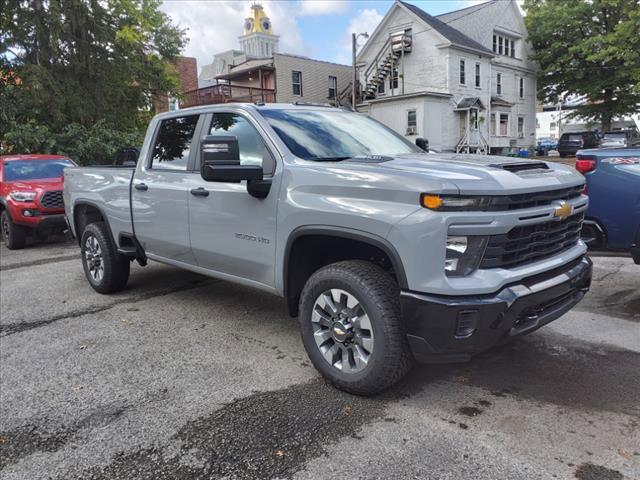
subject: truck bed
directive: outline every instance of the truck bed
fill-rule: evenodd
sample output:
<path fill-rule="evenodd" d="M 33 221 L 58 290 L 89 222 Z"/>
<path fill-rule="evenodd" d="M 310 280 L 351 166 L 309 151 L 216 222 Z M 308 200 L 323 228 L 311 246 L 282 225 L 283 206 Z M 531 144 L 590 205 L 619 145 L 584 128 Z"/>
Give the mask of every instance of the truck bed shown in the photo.
<path fill-rule="evenodd" d="M 73 205 L 80 201 L 95 205 L 107 219 L 112 232 L 133 232 L 131 213 L 130 198 L 130 185 L 136 167 L 110 166 L 85 167 L 67 168 L 64 172 L 64 202 L 66 212 L 71 224 L 71 215 Z M 69 225 L 73 232 L 77 237 L 81 232 L 75 232 L 75 224 Z"/>

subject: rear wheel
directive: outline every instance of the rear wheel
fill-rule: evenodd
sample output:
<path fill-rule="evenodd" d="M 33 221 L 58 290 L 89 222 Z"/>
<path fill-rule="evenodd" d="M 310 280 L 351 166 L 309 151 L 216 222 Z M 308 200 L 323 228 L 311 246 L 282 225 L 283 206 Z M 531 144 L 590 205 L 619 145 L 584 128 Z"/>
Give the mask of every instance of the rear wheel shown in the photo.
<path fill-rule="evenodd" d="M 15 224 L 11 218 L 7 210 L 3 210 L 0 219 L 0 226 L 2 233 L 3 240 L 7 248 L 11 250 L 20 249 L 24 248 L 26 241 L 26 229 L 22 226 Z"/>
<path fill-rule="evenodd" d="M 339 388 L 355 394 L 370 395 L 383 391 L 399 381 L 410 369 L 412 362 L 402 323 L 399 301 L 399 288 L 389 274 L 374 264 L 364 261 L 345 261 L 326 266 L 313 274 L 307 282 L 301 296 L 299 318 L 303 343 L 312 362 L 322 375 Z"/>
<path fill-rule="evenodd" d="M 128 259 L 117 253 L 115 246 L 107 229 L 103 222 L 88 224 L 84 231 L 81 240 L 81 251 L 83 267 L 87 279 L 95 291 L 103 294 L 115 292 L 125 288 L 130 273 L 130 263 Z"/>

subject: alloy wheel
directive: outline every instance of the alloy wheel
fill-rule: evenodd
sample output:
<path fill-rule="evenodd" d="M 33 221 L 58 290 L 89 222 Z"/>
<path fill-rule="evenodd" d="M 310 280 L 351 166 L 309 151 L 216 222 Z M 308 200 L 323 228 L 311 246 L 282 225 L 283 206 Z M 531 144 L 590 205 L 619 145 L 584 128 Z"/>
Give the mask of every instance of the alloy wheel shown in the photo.
<path fill-rule="evenodd" d="M 326 361 L 340 372 L 352 374 L 359 372 L 367 366 L 373 352 L 374 344 L 374 335 L 369 317 L 360 303 L 352 294 L 340 289 L 330 289 L 319 295 L 314 304 L 312 314 L 312 323 L 315 342 Z"/>
<path fill-rule="evenodd" d="M 96 237 L 90 234 L 86 239 L 85 244 L 85 259 L 88 270 L 91 277 L 97 283 L 101 282 L 104 275 L 104 262 L 101 248 Z"/>

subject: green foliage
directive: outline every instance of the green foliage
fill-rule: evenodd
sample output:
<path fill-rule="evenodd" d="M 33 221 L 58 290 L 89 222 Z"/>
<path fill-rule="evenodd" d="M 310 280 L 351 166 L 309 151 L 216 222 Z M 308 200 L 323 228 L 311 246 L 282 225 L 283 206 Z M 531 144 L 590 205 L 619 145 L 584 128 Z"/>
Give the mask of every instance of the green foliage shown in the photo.
<path fill-rule="evenodd" d="M 592 120 L 601 121 L 605 129 L 609 129 L 612 117 L 637 113 L 640 109 L 640 3 L 636 0 L 525 0 L 524 7 L 526 14 L 525 21 L 535 53 L 533 59 L 538 62 L 541 72 L 538 79 L 539 95 L 543 101 L 557 103 L 562 96 L 568 94 L 586 95 L 589 101 L 575 111 L 573 115 Z"/>
<path fill-rule="evenodd" d="M 11 147 L 9 151 L 24 153 L 42 153 L 63 154 L 71 158 L 81 165 L 108 164 L 112 163 L 118 150 L 123 147 L 142 145 L 143 134 L 138 131 L 125 132 L 108 127 L 106 121 L 102 120 L 90 127 L 86 127 L 77 123 L 70 124 L 64 127 L 61 133 L 53 133 L 46 126 L 37 124 L 33 119 L 25 123 L 10 125 L 4 136 L 4 141 Z"/>
<path fill-rule="evenodd" d="M 172 64 L 186 42 L 184 31 L 173 25 L 169 17 L 159 10 L 160 0 L 3 0 L 0 10 L 0 143 L 14 151 L 27 147 L 49 149 L 62 148 L 79 153 L 78 159 L 88 158 L 96 153 L 91 143 L 80 138 L 73 138 L 71 133 L 87 132 L 102 145 L 110 146 L 115 139 L 128 140 L 132 135 L 137 138 L 153 112 L 153 96 L 158 95 L 178 95 L 179 82 Z M 38 138 L 45 130 L 55 139 L 55 144 Z M 26 132 L 27 125 L 38 127 L 31 135 Z"/>

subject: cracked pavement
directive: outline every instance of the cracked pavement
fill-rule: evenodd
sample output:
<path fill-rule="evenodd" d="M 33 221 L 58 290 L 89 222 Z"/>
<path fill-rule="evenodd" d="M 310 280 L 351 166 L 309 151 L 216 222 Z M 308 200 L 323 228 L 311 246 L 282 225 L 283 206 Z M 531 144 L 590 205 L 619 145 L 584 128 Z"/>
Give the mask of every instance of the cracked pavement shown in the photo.
<path fill-rule="evenodd" d="M 75 244 L 50 242 L 13 253 L 0 244 L 0 479 L 206 479 L 318 478 L 523 479 L 636 480 L 640 478 L 640 267 L 625 257 L 596 257 L 592 290 L 577 308 L 537 332 L 508 345 L 485 353 L 466 364 L 417 366 L 405 381 L 385 394 L 372 398 L 355 397 L 338 391 L 324 383 L 309 362 L 300 341 L 296 321 L 289 318 L 283 301 L 268 294 L 157 264 L 133 268 L 127 290 L 107 297 L 95 293 L 85 280 Z"/>

